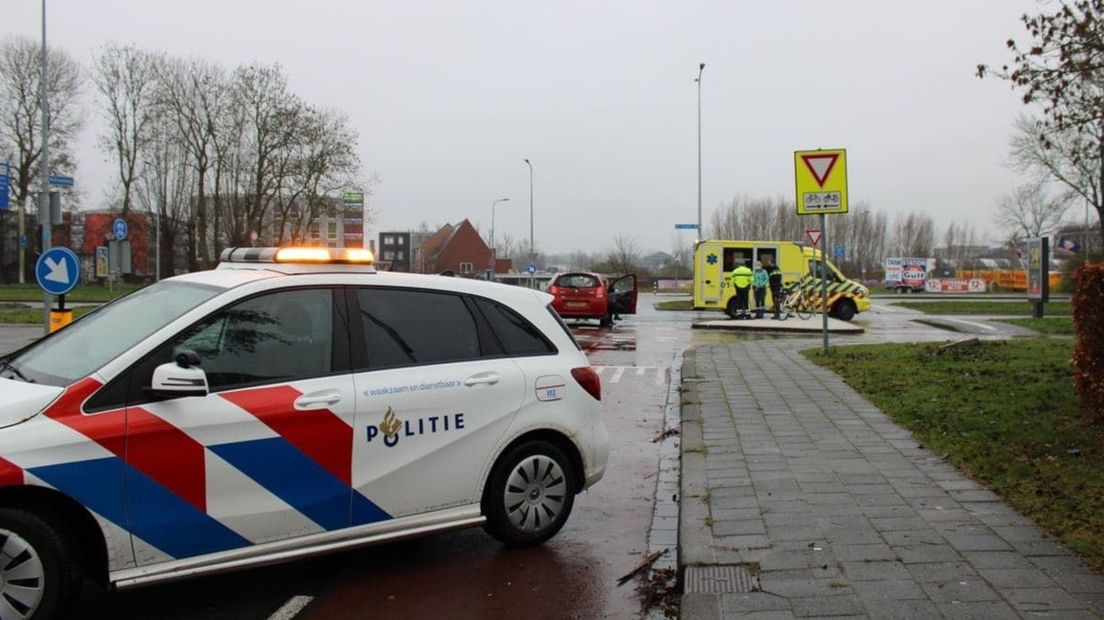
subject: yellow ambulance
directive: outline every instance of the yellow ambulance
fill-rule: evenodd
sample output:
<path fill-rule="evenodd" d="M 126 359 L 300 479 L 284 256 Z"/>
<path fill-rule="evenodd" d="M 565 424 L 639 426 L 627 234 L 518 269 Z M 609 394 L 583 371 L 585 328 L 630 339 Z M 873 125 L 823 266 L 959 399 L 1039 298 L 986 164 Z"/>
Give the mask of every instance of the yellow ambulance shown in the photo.
<path fill-rule="evenodd" d="M 831 262 L 821 262 L 820 250 L 785 241 L 707 240 L 696 245 L 694 256 L 693 304 L 696 310 L 722 310 L 731 317 L 736 317 L 734 291 L 730 278 L 731 271 L 741 263 L 754 270 L 756 261 L 772 261 L 782 270 L 784 287 L 802 280 L 807 275 L 817 279 L 804 282 L 820 291 L 822 273 L 827 273 L 830 315 L 849 322 L 857 313 L 870 310 L 869 289 L 858 282 L 845 278 Z M 767 302 L 768 309 L 774 303 L 768 291 Z M 753 306 L 755 301 L 749 299 L 749 304 Z"/>

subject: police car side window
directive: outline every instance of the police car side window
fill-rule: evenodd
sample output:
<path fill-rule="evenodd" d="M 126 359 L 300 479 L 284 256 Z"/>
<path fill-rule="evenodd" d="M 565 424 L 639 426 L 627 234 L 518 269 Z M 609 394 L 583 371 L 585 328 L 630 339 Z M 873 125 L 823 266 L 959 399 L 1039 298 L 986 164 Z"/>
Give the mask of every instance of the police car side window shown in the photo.
<path fill-rule="evenodd" d="M 362 288 L 357 290 L 360 320 L 363 331 L 369 368 L 376 369 L 471 360 L 481 358 L 481 349 L 475 320 L 461 296 L 452 294 L 413 289 Z"/>
<path fill-rule="evenodd" d="M 475 303 L 490 325 L 507 355 L 512 356 L 528 356 L 556 354 L 557 350 L 543 335 L 539 330 L 525 319 L 508 308 L 486 299 L 476 298 Z"/>
<path fill-rule="evenodd" d="M 293 380 L 329 374 L 333 367 L 333 292 L 327 288 L 283 291 L 252 298 L 223 310 L 185 332 L 173 345 L 195 351 L 200 356 L 200 367 L 205 371 L 210 389 L 214 391 L 243 385 Z"/>

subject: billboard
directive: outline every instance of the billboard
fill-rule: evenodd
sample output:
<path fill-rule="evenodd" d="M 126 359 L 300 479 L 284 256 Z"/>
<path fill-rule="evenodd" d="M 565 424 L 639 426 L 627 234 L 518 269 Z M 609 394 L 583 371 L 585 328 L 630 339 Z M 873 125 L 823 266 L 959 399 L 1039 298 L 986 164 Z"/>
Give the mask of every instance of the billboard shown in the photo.
<path fill-rule="evenodd" d="M 1047 302 L 1049 297 L 1049 264 L 1050 260 L 1048 238 L 1044 237 L 1027 239 L 1027 295 L 1029 300 L 1043 302 Z"/>

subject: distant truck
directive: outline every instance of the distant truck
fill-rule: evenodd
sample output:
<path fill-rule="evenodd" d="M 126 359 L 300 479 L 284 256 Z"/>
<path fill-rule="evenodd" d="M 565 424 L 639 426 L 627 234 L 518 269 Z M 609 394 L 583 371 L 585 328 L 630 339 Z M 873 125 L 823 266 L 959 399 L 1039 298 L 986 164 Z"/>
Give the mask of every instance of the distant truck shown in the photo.
<path fill-rule="evenodd" d="M 925 282 L 936 266 L 936 258 L 904 258 L 892 257 L 885 259 L 884 265 L 885 269 L 885 288 L 907 293 L 925 291 Z"/>

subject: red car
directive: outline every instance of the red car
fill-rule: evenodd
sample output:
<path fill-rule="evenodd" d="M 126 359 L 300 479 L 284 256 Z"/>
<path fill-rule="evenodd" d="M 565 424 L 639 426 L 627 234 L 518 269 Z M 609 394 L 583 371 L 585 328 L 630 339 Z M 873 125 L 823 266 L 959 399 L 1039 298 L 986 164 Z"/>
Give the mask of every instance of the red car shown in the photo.
<path fill-rule="evenodd" d="M 553 308 L 565 319 L 598 319 L 602 326 L 611 326 L 615 315 L 635 314 L 637 301 L 637 282 L 635 274 L 624 276 L 607 283 L 603 276 L 593 273 L 571 272 L 558 274 L 550 283 L 548 290 L 555 298 L 552 303 Z"/>

